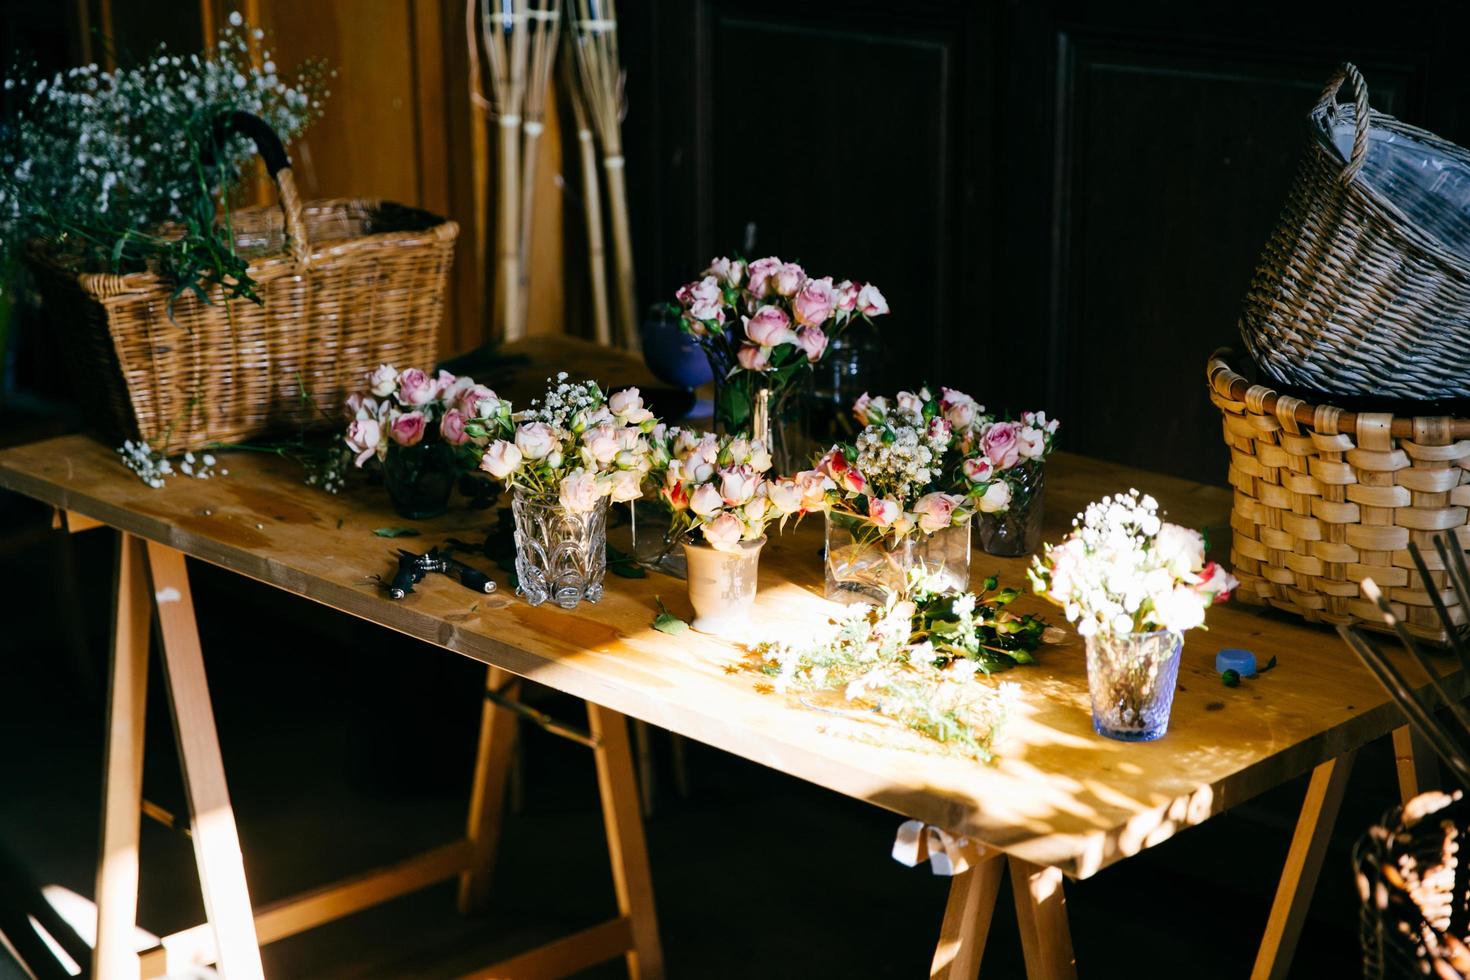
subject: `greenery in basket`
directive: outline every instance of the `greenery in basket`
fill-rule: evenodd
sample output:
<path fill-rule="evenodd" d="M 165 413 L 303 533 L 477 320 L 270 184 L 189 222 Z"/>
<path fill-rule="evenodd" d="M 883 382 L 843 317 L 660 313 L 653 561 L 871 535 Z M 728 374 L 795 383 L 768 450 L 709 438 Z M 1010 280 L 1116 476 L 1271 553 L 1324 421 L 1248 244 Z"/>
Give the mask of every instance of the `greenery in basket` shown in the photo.
<path fill-rule="evenodd" d="M 987 578 L 978 594 L 934 590 L 916 569 L 907 598 L 891 597 L 883 607 L 856 606 L 835 622 L 832 632 L 812 642 L 767 642 L 753 649 L 750 666 L 772 679 L 774 690 L 835 694 L 857 709 L 880 714 L 959 753 L 988 762 L 993 756 L 993 745 L 1019 697 L 1019 684 L 990 682 L 989 674 L 1015 665 L 1032 663 L 1039 644 L 1059 641 L 1063 634 L 1035 616 L 1015 614 L 1006 608 L 1019 594 L 1015 589 L 998 589 L 995 577 Z"/>
<path fill-rule="evenodd" d="M 0 132 L 0 268 L 10 268 L 18 248 L 37 238 L 79 269 L 120 273 L 153 269 L 176 283 L 174 298 L 190 290 L 207 302 L 214 286 L 226 296 L 259 300 L 244 257 L 237 253 L 228 214 L 219 215 L 216 203 L 237 187 L 256 147 L 245 137 L 232 137 L 215 146 L 214 121 L 225 112 L 243 111 L 260 117 L 286 141 L 296 138 L 321 112 L 328 72 L 320 61 L 307 62 L 291 77 L 282 76 L 266 49 L 252 62 L 252 51 L 261 48 L 264 36 L 234 13 L 208 55 L 170 53 L 164 46 L 138 66 L 107 73 L 94 64 L 39 79 L 22 70 L 4 78 L 6 98 L 18 100 L 18 112 Z"/>

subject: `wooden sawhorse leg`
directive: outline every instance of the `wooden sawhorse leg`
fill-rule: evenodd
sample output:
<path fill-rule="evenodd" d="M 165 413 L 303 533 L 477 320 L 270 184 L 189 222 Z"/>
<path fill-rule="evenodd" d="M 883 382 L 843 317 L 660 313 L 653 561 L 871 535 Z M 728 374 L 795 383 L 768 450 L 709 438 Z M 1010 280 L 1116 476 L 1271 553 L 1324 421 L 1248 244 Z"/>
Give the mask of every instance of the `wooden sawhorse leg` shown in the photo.
<path fill-rule="evenodd" d="M 941 928 L 941 937 L 931 967 L 931 978 L 950 980 L 973 980 L 978 974 L 1003 871 L 1009 865 L 1028 980 L 1065 980 L 1076 976 L 1075 961 L 1066 914 L 1063 873 L 1055 868 L 1041 867 L 1001 854 L 994 854 L 954 878 Z"/>
<path fill-rule="evenodd" d="M 662 978 L 663 964 L 637 783 L 625 716 L 588 701 L 588 716 L 619 917 L 467 975 L 472 978 L 555 977 L 575 972 L 623 953 L 632 978 Z M 473 858 L 460 878 L 460 909 L 467 912 L 484 907 L 501 826 L 505 789 L 516 730 L 516 715 L 487 698 L 484 705 L 468 826 Z M 514 698 L 520 684 L 512 673 L 491 667 L 486 678 L 489 689 Z"/>
<path fill-rule="evenodd" d="M 139 977 L 140 964 L 133 945 L 139 877 L 139 847 L 147 676 L 152 606 L 148 589 L 147 558 L 143 541 L 122 533 L 116 563 L 107 730 L 103 784 L 103 821 L 96 889 L 98 923 L 93 958 L 93 976 L 103 980 Z"/>
<path fill-rule="evenodd" d="M 101 850 L 97 892 L 98 933 L 94 959 L 98 980 L 137 980 L 140 961 L 133 950 L 138 878 L 138 847 L 149 626 L 149 578 L 162 639 L 164 674 L 191 816 L 191 826 L 200 883 L 222 973 L 230 980 L 255 980 L 263 974 L 236 826 L 226 784 L 183 554 L 172 549 L 123 534 L 121 540 L 117 572 Z"/>

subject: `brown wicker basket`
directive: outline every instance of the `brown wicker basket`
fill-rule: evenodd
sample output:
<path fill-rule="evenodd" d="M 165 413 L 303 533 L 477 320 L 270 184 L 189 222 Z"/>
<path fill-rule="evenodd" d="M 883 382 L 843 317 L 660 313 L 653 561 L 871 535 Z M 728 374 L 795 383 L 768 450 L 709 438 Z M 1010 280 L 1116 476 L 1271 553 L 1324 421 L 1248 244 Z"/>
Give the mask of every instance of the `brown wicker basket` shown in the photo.
<path fill-rule="evenodd" d="M 1377 395 L 1420 400 L 1470 395 L 1470 216 L 1463 211 L 1470 182 L 1470 152 L 1369 107 L 1366 83 L 1353 64 L 1343 64 L 1312 111 L 1310 142 L 1278 223 L 1261 256 L 1244 303 L 1240 326 L 1248 350 L 1266 374 L 1280 383 L 1341 395 Z M 1420 185 L 1409 162 L 1421 152 L 1435 156 L 1437 186 Z M 1355 105 L 1338 104 L 1335 97 L 1344 80 L 1351 80 Z M 1352 133 L 1351 151 L 1345 154 L 1332 142 L 1335 129 L 1342 140 Z M 1454 203 L 1439 197 L 1454 189 Z"/>
<path fill-rule="evenodd" d="M 378 363 L 428 367 L 437 360 L 446 285 L 458 228 L 455 223 L 423 211 L 375 199 L 300 202 L 286 157 L 278 142 L 260 148 L 279 190 L 279 206 L 239 209 L 230 216 L 238 251 L 252 258 L 249 268 L 265 304 L 243 300 L 223 301 L 216 288 L 213 304 L 185 294 L 168 311 L 174 283 L 152 272 L 113 274 L 80 271 L 38 242 L 27 250 L 49 317 L 63 335 L 83 406 L 109 437 L 147 439 L 157 448 L 178 452 L 220 442 L 240 442 L 274 430 L 322 422 Z"/>
<path fill-rule="evenodd" d="M 1459 793 L 1430 792 L 1414 798 L 1402 808 L 1394 808 L 1357 843 L 1352 856 L 1361 900 L 1360 935 L 1366 978 L 1470 978 L 1470 896 L 1466 852 L 1470 807 Z"/>
<path fill-rule="evenodd" d="M 1461 543 L 1470 547 L 1470 420 L 1435 417 L 1404 418 L 1384 413 L 1352 413 L 1282 395 L 1237 375 L 1225 361 L 1228 351 L 1217 351 L 1207 364 L 1211 400 L 1222 410 L 1225 440 L 1230 449 L 1229 482 L 1234 489 L 1232 520 L 1232 563 L 1242 601 L 1274 606 L 1322 623 L 1358 623 L 1369 629 L 1387 629 L 1375 605 L 1359 595 L 1362 579 L 1373 578 L 1393 604 L 1395 612 L 1415 635 L 1441 644 L 1449 639 L 1433 608 L 1433 598 L 1416 580 L 1408 543 L 1417 543 L 1453 622 L 1463 629 L 1468 611 L 1457 603 L 1431 541 L 1435 531 L 1453 531 Z"/>

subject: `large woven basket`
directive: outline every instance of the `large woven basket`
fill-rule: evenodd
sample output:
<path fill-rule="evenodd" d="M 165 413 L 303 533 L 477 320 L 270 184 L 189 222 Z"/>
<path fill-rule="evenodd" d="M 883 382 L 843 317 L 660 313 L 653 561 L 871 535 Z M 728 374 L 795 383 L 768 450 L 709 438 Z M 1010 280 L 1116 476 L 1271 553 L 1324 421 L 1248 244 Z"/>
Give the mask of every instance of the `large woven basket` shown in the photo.
<path fill-rule="evenodd" d="M 1224 437 L 1230 451 L 1229 482 L 1235 491 L 1231 522 L 1233 571 L 1241 584 L 1236 596 L 1243 601 L 1274 606 L 1326 624 L 1358 623 L 1369 629 L 1387 629 L 1374 603 L 1360 596 L 1360 582 L 1371 577 L 1391 600 L 1396 613 L 1415 635 L 1442 644 L 1449 639 L 1433 608 L 1433 598 L 1418 584 L 1408 546 L 1411 540 L 1421 549 L 1434 583 L 1455 624 L 1464 627 L 1467 611 L 1458 605 L 1431 539 L 1435 531 L 1453 531 L 1464 546 L 1470 541 L 1470 420 L 1435 417 L 1406 418 L 1384 413 L 1353 413 L 1279 394 L 1236 374 L 1225 361 L 1228 351 L 1217 351 L 1208 364 L 1210 396 L 1223 413 Z"/>
<path fill-rule="evenodd" d="M 1261 256 L 1244 303 L 1240 325 L 1244 341 L 1260 368 L 1277 382 L 1338 395 L 1377 395 L 1421 400 L 1470 395 L 1470 151 L 1369 108 L 1367 86 L 1354 65 L 1343 64 L 1312 111 L 1310 141 L 1278 223 Z M 1335 96 L 1345 79 L 1351 82 L 1355 104 L 1338 104 Z"/>
<path fill-rule="evenodd" d="M 372 199 L 300 202 L 285 153 L 269 128 L 246 121 L 238 126 L 256 139 L 279 191 L 279 206 L 238 209 L 230 216 L 238 251 L 252 257 L 249 268 L 264 302 L 223 301 L 216 289 L 213 304 L 184 294 L 169 309 L 174 283 L 151 271 L 118 275 L 81 271 L 38 242 L 28 252 L 49 317 L 64 337 L 82 405 L 109 437 L 141 438 L 174 452 L 249 439 L 272 431 L 324 422 L 378 363 L 428 367 L 436 361 L 447 279 L 458 229 L 454 222 L 405 206 Z"/>
<path fill-rule="evenodd" d="M 1458 791 L 1452 796 L 1438 791 L 1417 796 L 1402 808 L 1393 809 L 1359 841 L 1352 854 L 1361 901 L 1360 935 L 1365 978 L 1470 978 L 1470 878 L 1466 851 L 1470 826 L 1470 807 Z"/>

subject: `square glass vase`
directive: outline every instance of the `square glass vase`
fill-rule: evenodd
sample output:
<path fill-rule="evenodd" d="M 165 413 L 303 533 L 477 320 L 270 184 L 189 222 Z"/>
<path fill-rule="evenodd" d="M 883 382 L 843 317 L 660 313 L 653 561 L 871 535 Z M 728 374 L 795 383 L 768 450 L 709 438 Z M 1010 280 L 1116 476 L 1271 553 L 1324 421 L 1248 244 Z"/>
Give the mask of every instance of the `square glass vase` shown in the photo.
<path fill-rule="evenodd" d="M 891 594 L 903 595 L 907 592 L 910 569 L 922 568 L 931 581 L 946 590 L 967 591 L 969 586 L 971 545 L 971 530 L 969 524 L 953 526 L 928 534 L 918 530 L 897 539 L 863 520 L 829 512 L 826 516 L 825 557 L 825 598 L 847 604 L 856 603 L 885 604 Z"/>

